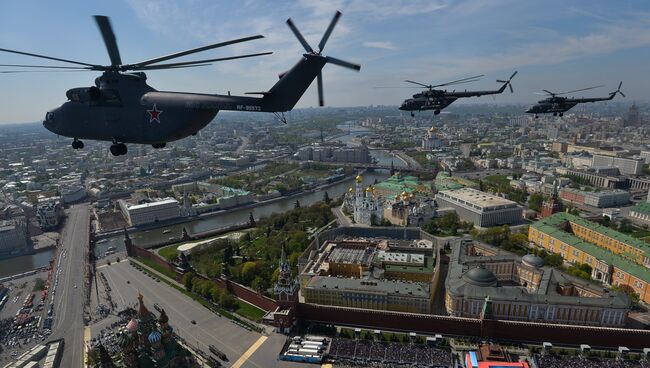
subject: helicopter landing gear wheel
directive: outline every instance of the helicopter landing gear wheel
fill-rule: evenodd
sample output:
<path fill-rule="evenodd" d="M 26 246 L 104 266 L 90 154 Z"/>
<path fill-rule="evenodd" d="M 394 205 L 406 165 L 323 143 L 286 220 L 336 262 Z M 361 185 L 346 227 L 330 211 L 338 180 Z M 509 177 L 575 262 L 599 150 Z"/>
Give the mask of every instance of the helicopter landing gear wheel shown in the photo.
<path fill-rule="evenodd" d="M 118 143 L 120 144 L 112 144 L 110 147 L 110 151 L 113 156 L 117 156 L 124 155 L 128 152 L 126 145 L 122 143 Z"/>
<path fill-rule="evenodd" d="M 156 149 L 163 148 L 167 145 L 166 144 L 165 142 L 161 143 L 156 143 L 152 144 L 152 147 Z"/>
<path fill-rule="evenodd" d="M 73 140 L 72 144 L 71 144 L 73 149 L 83 149 L 84 147 L 84 143 L 82 141 L 78 140 Z"/>
<path fill-rule="evenodd" d="M 534 119 L 538 119 L 539 117 L 540 116 L 536 115 L 535 114 Z"/>
<path fill-rule="evenodd" d="M 561 112 L 558 114 L 561 118 L 563 115 L 563 113 Z"/>
<path fill-rule="evenodd" d="M 412 117 L 416 116 L 415 115 L 412 111 L 410 115 L 412 116 L 410 117 Z"/>
<path fill-rule="evenodd" d="M 434 115 L 436 115 L 440 114 L 440 110 L 434 110 Z"/>
<path fill-rule="evenodd" d="M 553 116 L 557 116 L 557 112 L 555 112 L 554 111 Z"/>

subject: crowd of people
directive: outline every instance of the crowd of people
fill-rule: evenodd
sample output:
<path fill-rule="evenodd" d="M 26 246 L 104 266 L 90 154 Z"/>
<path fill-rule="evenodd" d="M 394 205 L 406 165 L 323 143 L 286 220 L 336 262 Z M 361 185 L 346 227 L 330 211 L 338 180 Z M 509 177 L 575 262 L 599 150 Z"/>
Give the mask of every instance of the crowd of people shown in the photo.
<path fill-rule="evenodd" d="M 535 356 L 538 368 L 562 368 L 566 367 L 579 368 L 650 368 L 650 362 L 642 360 L 631 360 L 611 358 L 586 357 L 580 356 L 573 356 L 549 354 Z"/>
<path fill-rule="evenodd" d="M 330 357 L 344 366 L 354 366 L 358 364 L 376 363 L 372 365 L 377 367 L 403 365 L 413 367 L 450 367 L 452 364 L 451 352 L 448 350 L 422 344 L 410 343 L 388 342 L 367 340 L 357 340 L 341 338 L 334 338 L 331 343 L 329 353 Z"/>

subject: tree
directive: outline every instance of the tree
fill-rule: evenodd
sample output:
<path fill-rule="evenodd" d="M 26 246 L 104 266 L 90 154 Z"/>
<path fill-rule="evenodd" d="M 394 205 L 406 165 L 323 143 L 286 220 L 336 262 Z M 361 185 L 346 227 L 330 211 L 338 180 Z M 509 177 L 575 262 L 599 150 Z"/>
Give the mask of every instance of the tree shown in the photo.
<path fill-rule="evenodd" d="M 235 309 L 238 305 L 237 301 L 233 296 L 228 293 L 224 291 L 221 295 L 220 301 L 220 305 L 224 308 L 230 310 L 231 310 Z"/>
<path fill-rule="evenodd" d="M 460 221 L 458 216 L 455 212 L 451 212 L 446 214 L 439 219 L 439 226 L 441 230 L 451 233 L 453 235 L 457 235 L 457 230 L 459 226 Z"/>
<path fill-rule="evenodd" d="M 626 218 L 625 217 L 619 224 L 618 229 L 620 232 L 627 233 L 632 233 L 634 229 L 632 224 L 630 220 Z"/>
<path fill-rule="evenodd" d="M 193 282 L 194 277 L 195 279 L 195 274 L 191 272 L 187 272 L 189 273 L 184 274 L 182 280 L 183 285 L 185 286 L 187 290 L 192 290 Z"/>
<path fill-rule="evenodd" d="M 544 263 L 549 266 L 556 267 L 560 267 L 563 263 L 563 258 L 561 254 L 557 253 L 552 253 L 554 254 L 549 254 L 544 257 L 541 257 L 544 259 Z"/>
<path fill-rule="evenodd" d="M 620 284 L 612 287 L 615 290 L 623 293 L 627 295 L 631 300 L 633 304 L 638 304 L 640 300 L 640 296 L 630 285 L 624 284 Z"/>
<path fill-rule="evenodd" d="M 529 196 L 528 200 L 528 204 L 529 208 L 538 212 L 541 210 L 544 199 L 543 195 L 540 193 L 534 193 Z"/>
<path fill-rule="evenodd" d="M 259 292 L 264 290 L 265 288 L 266 290 L 266 282 L 263 278 L 259 276 L 255 276 L 255 277 L 251 283 L 251 288 Z"/>
<path fill-rule="evenodd" d="M 331 201 L 331 197 L 330 199 L 329 195 L 327 191 L 325 191 L 323 197 L 323 202 L 327 203 L 328 205 Z"/>
<path fill-rule="evenodd" d="M 226 291 L 219 287 L 215 287 L 211 289 L 211 294 L 210 296 L 213 302 L 218 303 L 219 303 L 221 299 L 221 295 Z"/>
<path fill-rule="evenodd" d="M 248 261 L 243 264 L 240 273 L 240 279 L 242 283 L 249 285 L 256 275 L 256 274 L 258 270 L 258 266 L 256 262 Z"/>
<path fill-rule="evenodd" d="M 226 264 L 231 265 L 233 265 L 234 261 L 233 260 L 233 248 L 231 244 L 229 242 L 228 244 L 224 250 L 223 260 Z"/>

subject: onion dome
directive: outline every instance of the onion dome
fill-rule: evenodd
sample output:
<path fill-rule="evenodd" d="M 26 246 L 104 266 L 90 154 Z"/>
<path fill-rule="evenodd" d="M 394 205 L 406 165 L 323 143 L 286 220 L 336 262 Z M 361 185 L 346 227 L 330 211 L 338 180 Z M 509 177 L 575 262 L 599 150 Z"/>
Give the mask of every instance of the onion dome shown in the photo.
<path fill-rule="evenodd" d="M 348 190 L 349 193 L 353 193 L 354 191 L 354 190 L 351 186 Z"/>
<path fill-rule="evenodd" d="M 138 322 L 136 319 L 132 318 L 128 323 L 126 327 L 127 331 L 132 332 L 133 332 L 137 331 L 138 327 Z"/>
<path fill-rule="evenodd" d="M 522 262 L 526 265 L 537 268 L 540 268 L 544 266 L 544 260 L 540 257 L 536 255 L 532 254 L 528 254 L 522 257 Z"/>
<path fill-rule="evenodd" d="M 160 342 L 162 338 L 162 336 L 160 332 L 156 330 L 154 330 L 149 334 L 148 339 L 151 344 L 154 344 Z"/>
<path fill-rule="evenodd" d="M 118 336 L 118 343 L 121 348 L 125 348 L 129 346 L 133 340 L 134 337 L 130 334 L 126 333 L 120 333 Z"/>
<path fill-rule="evenodd" d="M 357 183 L 361 183 L 363 181 L 363 177 L 361 175 L 357 175 L 355 179 L 355 180 Z"/>
<path fill-rule="evenodd" d="M 401 201 L 401 196 L 399 195 L 398 194 L 395 198 L 396 201 Z"/>
<path fill-rule="evenodd" d="M 480 267 L 476 267 L 471 269 L 464 274 L 461 278 L 467 283 L 481 287 L 487 287 L 496 286 L 497 282 L 496 276 L 490 271 L 484 268 Z"/>

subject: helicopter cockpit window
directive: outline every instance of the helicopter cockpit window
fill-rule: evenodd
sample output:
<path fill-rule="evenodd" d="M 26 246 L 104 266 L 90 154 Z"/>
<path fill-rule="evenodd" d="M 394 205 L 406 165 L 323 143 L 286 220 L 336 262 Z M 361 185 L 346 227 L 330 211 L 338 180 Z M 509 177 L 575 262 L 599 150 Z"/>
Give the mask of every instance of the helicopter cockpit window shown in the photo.
<path fill-rule="evenodd" d="M 118 107 L 123 105 L 122 104 L 121 99 L 118 91 L 117 90 L 109 89 L 103 89 L 102 92 L 101 104 L 107 106 L 114 106 Z"/>

